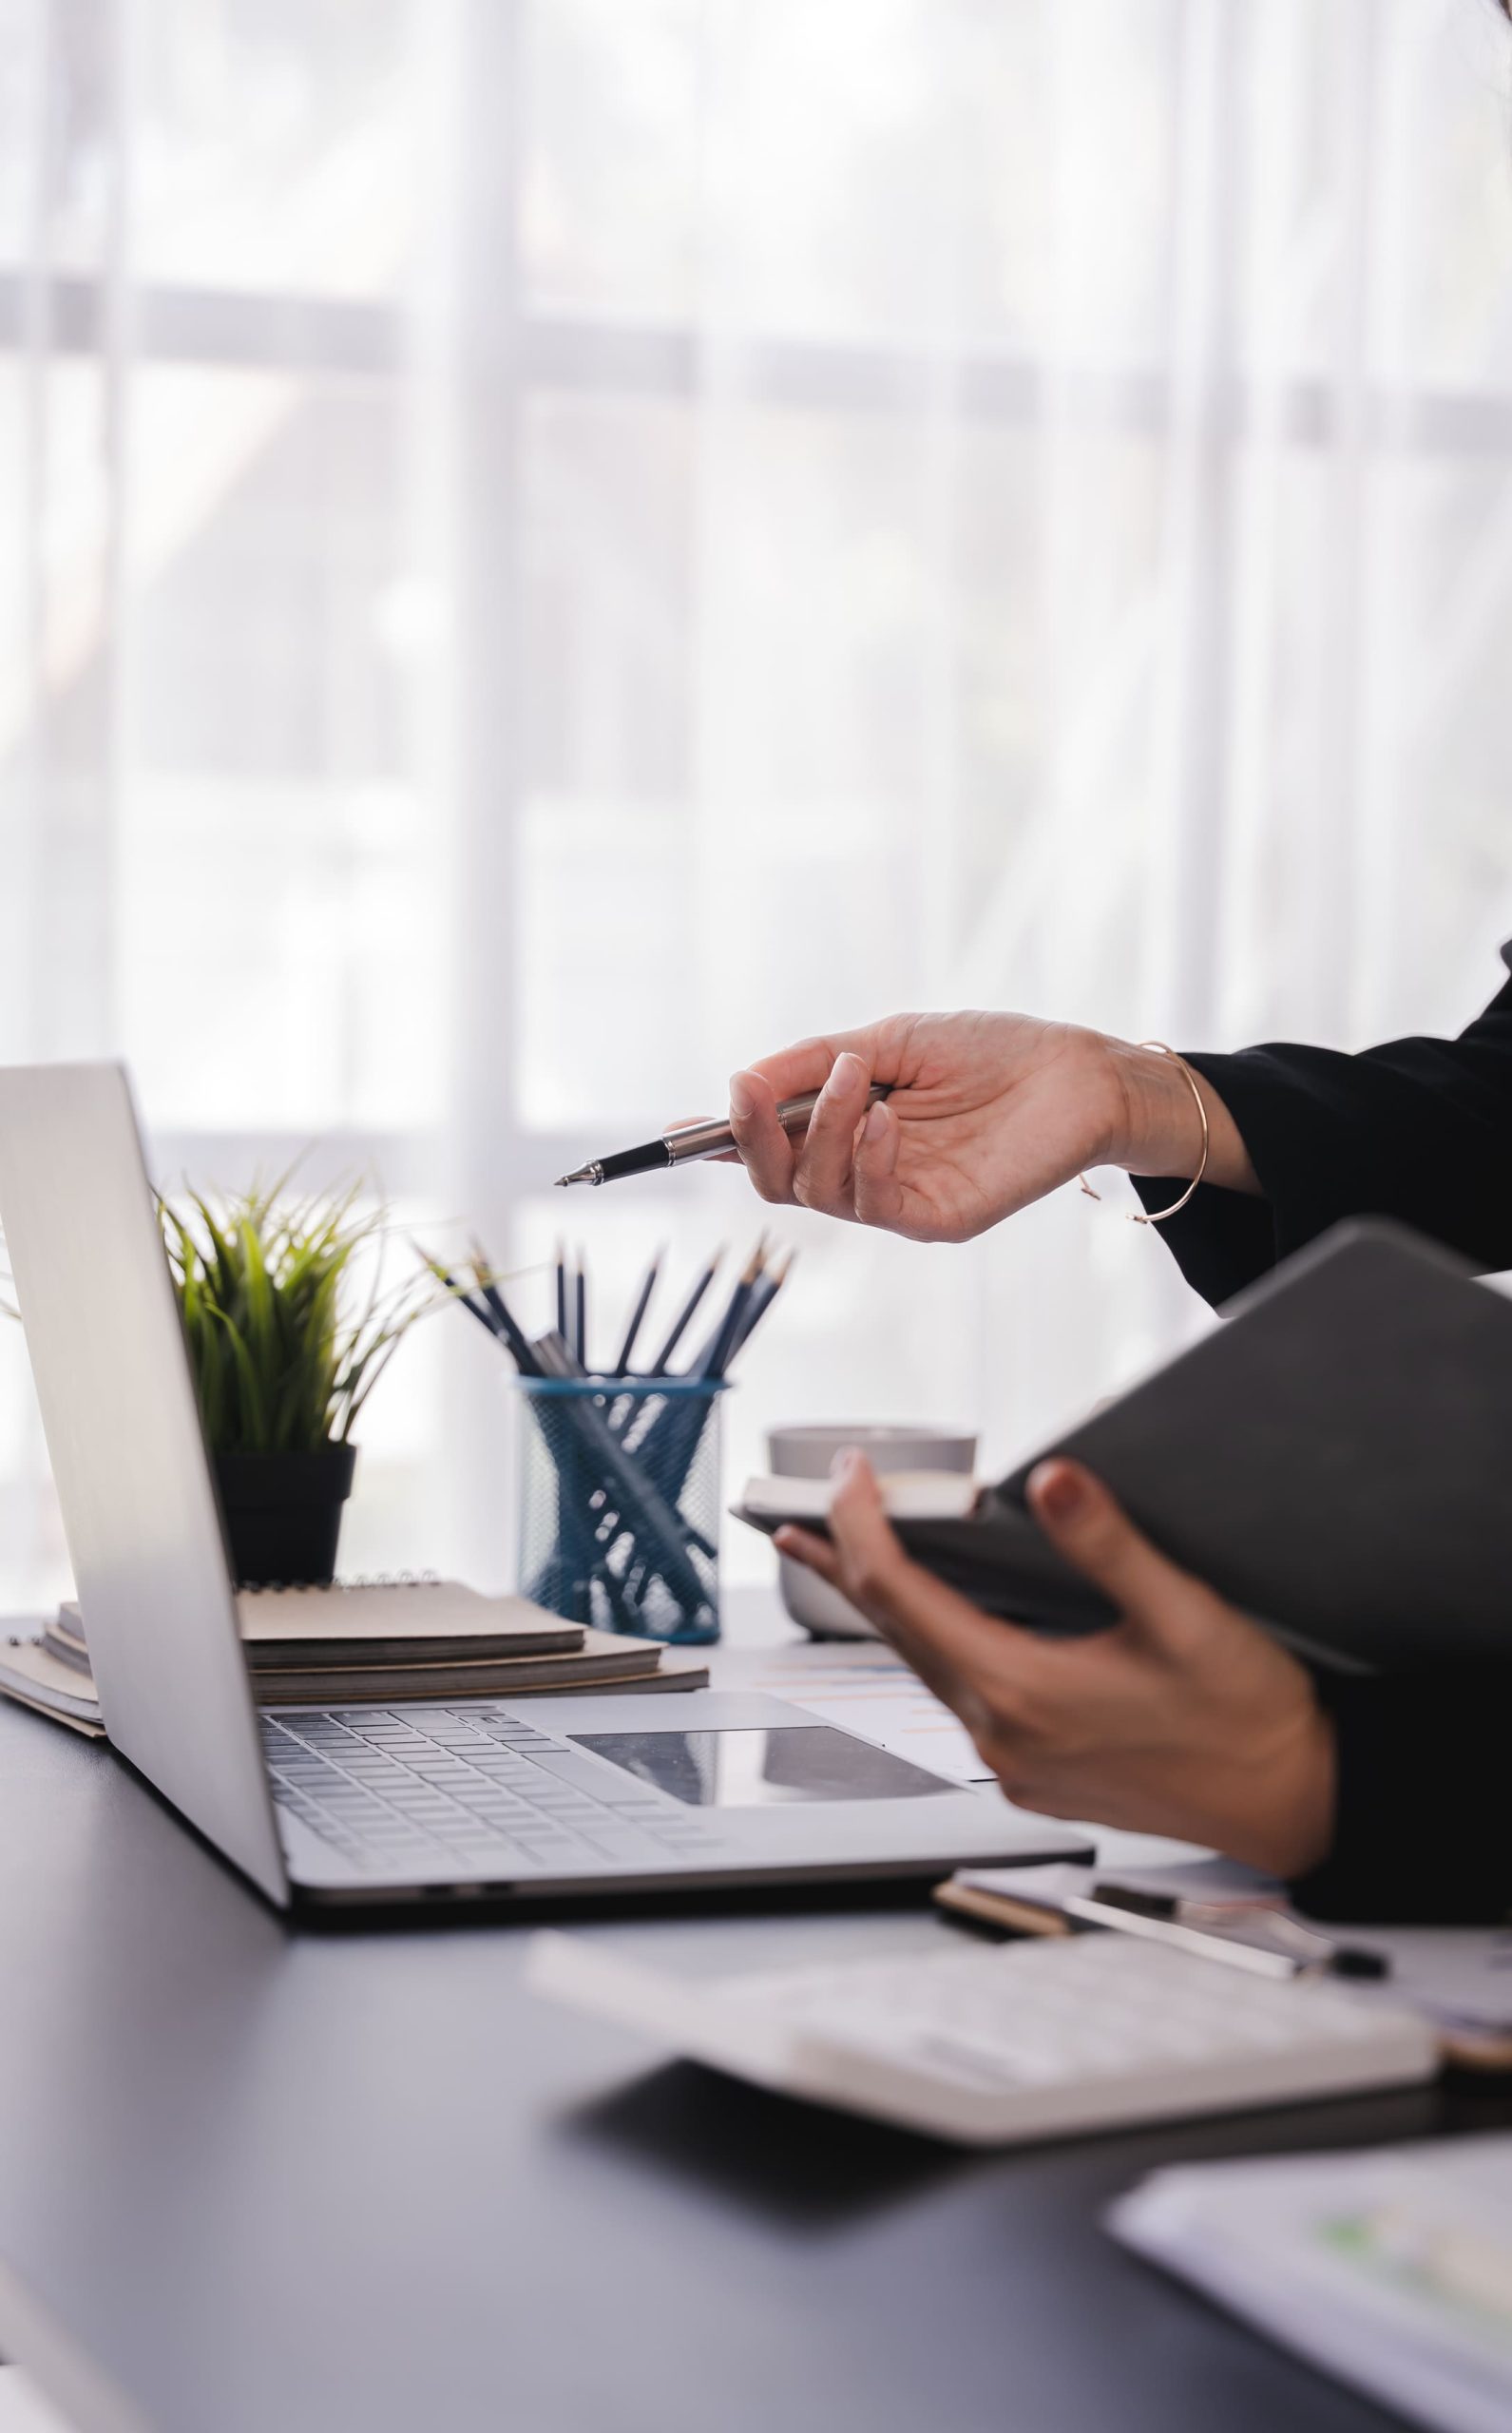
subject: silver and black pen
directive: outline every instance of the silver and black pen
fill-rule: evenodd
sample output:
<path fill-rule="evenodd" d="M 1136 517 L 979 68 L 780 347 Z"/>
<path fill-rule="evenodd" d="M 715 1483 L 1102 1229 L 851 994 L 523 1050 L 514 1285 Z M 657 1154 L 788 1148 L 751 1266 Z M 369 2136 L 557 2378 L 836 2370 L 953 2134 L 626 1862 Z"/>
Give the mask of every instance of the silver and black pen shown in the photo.
<path fill-rule="evenodd" d="M 579 1184 L 597 1185 L 636 1175 L 659 1171 L 727 1154 L 737 1146 L 728 1121 L 711 1120 L 674 1128 L 651 1142 L 596 1159 L 558 1178 L 558 1187 Z M 791 1133 L 803 1134 L 821 1093 L 816 1090 L 778 1103 L 778 1121 Z M 868 1106 L 889 1096 L 891 1084 L 872 1084 L 868 1095 Z"/>
<path fill-rule="evenodd" d="M 1190 1899 L 1099 1881 L 1087 1896 L 1075 1896 L 1064 1902 L 1065 1914 L 1081 1922 L 1167 1944 L 1261 1976 L 1287 1978 L 1321 1973 L 1364 1980 L 1383 1980 L 1391 1974 L 1390 1957 L 1376 1948 L 1342 1943 L 1285 1912 L 1254 1902 Z"/>

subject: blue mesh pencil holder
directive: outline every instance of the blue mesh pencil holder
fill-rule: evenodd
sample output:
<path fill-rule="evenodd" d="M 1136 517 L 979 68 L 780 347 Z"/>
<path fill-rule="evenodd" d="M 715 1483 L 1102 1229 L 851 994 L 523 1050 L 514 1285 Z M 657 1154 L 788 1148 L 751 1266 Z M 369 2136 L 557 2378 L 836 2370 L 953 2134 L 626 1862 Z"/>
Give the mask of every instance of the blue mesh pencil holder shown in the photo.
<path fill-rule="evenodd" d="M 720 1512 L 720 1407 L 725 1381 L 680 1377 L 558 1379 L 522 1376 L 515 1381 L 523 1401 L 518 1580 L 522 1595 L 572 1621 L 676 1644 L 708 1643 L 718 1638 L 718 1540 Z"/>

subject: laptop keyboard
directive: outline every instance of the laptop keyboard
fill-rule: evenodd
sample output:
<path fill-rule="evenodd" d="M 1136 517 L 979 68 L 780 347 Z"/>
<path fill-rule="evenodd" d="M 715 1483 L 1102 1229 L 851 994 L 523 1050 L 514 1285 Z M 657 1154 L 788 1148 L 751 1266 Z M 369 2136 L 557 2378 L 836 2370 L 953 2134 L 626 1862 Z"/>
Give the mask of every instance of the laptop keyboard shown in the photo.
<path fill-rule="evenodd" d="M 263 1751 L 275 1803 L 354 1865 L 391 1878 L 450 1862 L 461 1876 L 482 1878 L 630 1860 L 658 1868 L 676 1857 L 718 1849 L 719 1841 L 696 1819 L 628 1776 L 618 1778 L 504 1711 L 475 1703 L 463 1708 L 319 1710 L 260 1716 Z"/>

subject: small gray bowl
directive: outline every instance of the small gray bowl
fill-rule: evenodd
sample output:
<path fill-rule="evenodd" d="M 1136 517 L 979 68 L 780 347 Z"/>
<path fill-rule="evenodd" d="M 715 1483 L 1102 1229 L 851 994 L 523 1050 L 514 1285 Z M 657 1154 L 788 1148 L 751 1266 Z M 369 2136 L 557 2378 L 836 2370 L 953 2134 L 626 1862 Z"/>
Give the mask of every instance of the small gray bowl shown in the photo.
<path fill-rule="evenodd" d="M 974 1434 L 928 1427 L 831 1424 L 773 1428 L 768 1437 L 768 1462 L 772 1476 L 828 1478 L 837 1453 L 853 1447 L 865 1453 L 879 1475 L 903 1471 L 931 1471 L 970 1474 L 975 1465 L 977 1439 Z M 849 1600 L 802 1564 L 779 1555 L 779 1584 L 784 1606 L 793 1619 L 817 1638 L 871 1638 L 877 1636 L 871 1624 Z"/>

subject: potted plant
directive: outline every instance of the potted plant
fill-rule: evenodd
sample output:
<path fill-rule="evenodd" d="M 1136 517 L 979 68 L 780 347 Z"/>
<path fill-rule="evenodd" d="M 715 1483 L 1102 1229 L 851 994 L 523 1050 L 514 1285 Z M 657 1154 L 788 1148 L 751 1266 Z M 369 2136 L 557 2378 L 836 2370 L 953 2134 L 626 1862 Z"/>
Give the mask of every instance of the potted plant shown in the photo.
<path fill-rule="evenodd" d="M 362 1184 L 294 1199 L 287 1177 L 270 1189 L 256 1188 L 214 1205 L 198 1192 L 185 1195 L 182 1207 L 161 1202 L 163 1228 L 206 1434 L 220 1486 L 235 1576 L 244 1583 L 328 1583 L 335 1572 L 343 1505 L 351 1491 L 355 1460 L 352 1432 L 365 1402 L 402 1337 L 437 1298 L 428 1274 L 390 1285 L 384 1276 L 387 1211 L 363 1205 Z"/>

